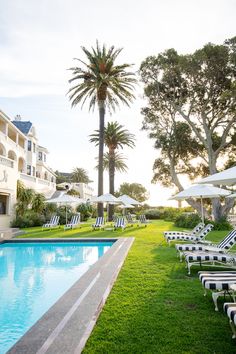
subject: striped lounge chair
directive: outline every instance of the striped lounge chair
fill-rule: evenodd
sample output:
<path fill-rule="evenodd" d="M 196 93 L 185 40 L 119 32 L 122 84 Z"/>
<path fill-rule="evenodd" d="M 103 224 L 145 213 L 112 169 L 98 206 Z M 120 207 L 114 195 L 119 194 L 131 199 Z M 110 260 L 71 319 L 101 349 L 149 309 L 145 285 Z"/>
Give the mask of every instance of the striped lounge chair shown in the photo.
<path fill-rule="evenodd" d="M 118 218 L 116 222 L 114 224 L 114 230 L 116 230 L 120 228 L 122 229 L 122 232 L 126 227 L 126 222 L 124 217 L 120 217 L 122 218 Z"/>
<path fill-rule="evenodd" d="M 44 230 L 46 229 L 50 229 L 58 227 L 60 227 L 59 220 L 60 220 L 60 216 L 54 215 L 50 218 L 52 219 L 47 223 L 42 225 L 42 229 Z"/>
<path fill-rule="evenodd" d="M 126 217 L 127 224 L 132 226 L 136 224 L 137 224 L 137 220 L 134 220 L 131 214 L 127 214 Z"/>
<path fill-rule="evenodd" d="M 190 276 L 191 272 L 191 267 L 194 265 L 201 266 L 199 267 L 206 266 L 224 267 L 227 268 L 236 268 L 236 255 L 231 255 L 231 254 L 215 252 L 205 251 L 197 252 L 188 252 L 184 253 L 184 255 L 187 265 L 188 273 Z"/>
<path fill-rule="evenodd" d="M 180 260 L 182 260 L 182 255 L 183 257 L 184 252 L 189 251 L 195 251 L 193 252 L 200 251 L 206 251 L 210 252 L 211 251 L 224 253 L 231 249 L 236 243 L 236 229 L 231 231 L 226 235 L 222 241 L 217 244 L 215 244 L 202 240 L 201 243 L 197 244 L 176 244 L 175 246 L 177 251 L 178 251 L 180 256 Z"/>
<path fill-rule="evenodd" d="M 230 285 L 236 283 L 236 271 L 201 271 L 197 274 L 199 274 L 199 279 L 201 282 L 204 289 L 204 295 L 205 297 L 209 289 L 212 293 L 212 297 L 215 307 L 215 311 L 218 311 L 217 299 L 221 296 L 232 295 L 232 290 L 230 290 Z"/>
<path fill-rule="evenodd" d="M 77 214 L 73 216 L 72 217 L 70 222 L 64 225 L 64 230 L 69 229 L 73 229 L 80 226 L 81 228 L 80 223 L 80 213 Z"/>
<path fill-rule="evenodd" d="M 102 229 L 104 229 L 105 221 L 104 217 L 97 217 L 95 223 L 91 225 L 93 230 Z"/>
<path fill-rule="evenodd" d="M 173 236 L 180 236 L 195 235 L 199 233 L 204 227 L 205 226 L 204 223 L 201 222 L 197 224 L 193 229 L 194 230 L 188 231 L 165 231 L 164 233 L 164 237 L 167 237 L 168 235 Z"/>
<path fill-rule="evenodd" d="M 236 337 L 236 326 L 236 303 L 224 303 L 224 310 L 226 313 L 229 319 L 229 322 L 233 333 L 232 338 L 235 339 Z"/>
<path fill-rule="evenodd" d="M 139 223 L 140 225 L 144 224 L 146 228 L 147 224 L 148 224 L 151 222 L 145 218 L 147 217 L 143 214 L 139 216 Z"/>
<path fill-rule="evenodd" d="M 202 242 L 209 232 L 213 229 L 213 225 L 212 224 L 208 224 L 196 234 L 194 235 L 167 235 L 165 238 L 166 240 L 169 244 L 173 241 L 189 241 L 195 243 Z"/>

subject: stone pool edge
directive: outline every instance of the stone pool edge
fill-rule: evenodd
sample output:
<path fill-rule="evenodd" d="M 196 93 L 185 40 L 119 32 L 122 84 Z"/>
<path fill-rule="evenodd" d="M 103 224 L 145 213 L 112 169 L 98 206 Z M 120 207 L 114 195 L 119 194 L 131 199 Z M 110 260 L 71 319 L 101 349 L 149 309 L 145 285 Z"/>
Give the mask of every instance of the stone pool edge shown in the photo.
<path fill-rule="evenodd" d="M 76 238 L 56 239 L 22 239 L 6 240 L 2 243 L 29 242 L 89 242 L 93 241 L 100 242 L 115 241 L 111 248 L 54 304 L 19 340 L 7 353 L 10 354 L 22 353 L 27 354 L 66 354 L 77 354 L 81 353 L 90 335 L 116 279 L 134 240 L 134 237 L 122 238 L 92 238 L 80 239 Z"/>

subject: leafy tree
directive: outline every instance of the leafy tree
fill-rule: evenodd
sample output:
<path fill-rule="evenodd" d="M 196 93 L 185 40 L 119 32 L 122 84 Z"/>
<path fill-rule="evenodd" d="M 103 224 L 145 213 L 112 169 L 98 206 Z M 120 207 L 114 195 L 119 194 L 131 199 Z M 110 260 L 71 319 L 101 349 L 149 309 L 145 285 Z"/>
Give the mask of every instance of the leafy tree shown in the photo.
<path fill-rule="evenodd" d="M 65 193 L 72 196 L 76 196 L 79 197 L 80 195 L 80 193 L 74 189 L 73 188 L 67 191 L 69 192 Z"/>
<path fill-rule="evenodd" d="M 75 168 L 74 167 L 72 174 L 72 180 L 73 182 L 82 183 L 86 183 L 86 184 L 90 182 L 91 182 L 88 176 L 88 174 L 86 170 L 82 168 L 77 168 L 79 167 Z"/>
<path fill-rule="evenodd" d="M 28 209 L 34 198 L 35 194 L 34 190 L 29 188 L 25 188 L 24 184 L 20 181 L 18 179 L 17 184 L 17 194 L 16 213 L 17 215 L 22 216 L 27 209 Z"/>
<path fill-rule="evenodd" d="M 134 141 L 134 135 L 132 134 L 121 125 L 117 122 L 109 122 L 105 128 L 104 133 L 104 140 L 105 144 L 108 148 L 108 156 L 109 178 L 109 192 L 114 195 L 115 189 L 115 153 L 118 148 L 123 149 L 124 145 L 132 148 L 135 146 Z M 99 143 L 99 131 L 95 131 L 95 133 L 90 135 L 90 142 L 94 142 L 97 146 Z M 109 209 L 109 220 L 111 220 L 114 213 L 114 207 L 112 204 Z"/>
<path fill-rule="evenodd" d="M 121 184 L 119 189 L 117 193 L 117 197 L 118 196 L 125 194 L 131 197 L 140 202 L 143 202 L 148 199 L 149 196 L 147 191 L 145 187 L 138 183 L 130 183 L 132 184 L 126 183 L 122 183 L 124 184 Z"/>
<path fill-rule="evenodd" d="M 143 128 L 151 132 L 150 137 L 157 140 L 156 148 L 161 148 L 161 155 L 154 165 L 155 174 L 154 181 L 158 180 L 165 185 L 173 184 L 180 190 L 184 189 L 179 180 L 179 175 L 181 171 L 188 174 L 193 178 L 215 173 L 235 158 L 236 148 L 236 132 L 235 128 L 236 118 L 236 86 L 235 82 L 236 72 L 236 37 L 226 41 L 221 45 L 208 44 L 194 53 L 186 55 L 179 55 L 176 50 L 170 49 L 156 56 L 148 57 L 141 65 L 140 71 L 142 80 L 144 84 L 144 92 L 149 104 L 142 111 L 144 118 Z M 232 207 L 233 201 L 227 200 L 223 206 L 218 198 L 213 198 L 212 203 L 214 216 L 217 221 Z M 178 130 L 184 128 L 185 132 L 180 141 L 174 140 L 172 145 L 171 137 L 178 135 Z M 167 132 L 166 140 L 159 140 L 159 135 L 163 135 L 162 132 Z M 187 128 L 176 123 L 184 123 L 192 130 L 187 133 Z M 168 179 L 159 179 L 163 171 Z M 177 153 L 182 146 L 181 156 Z"/>
<path fill-rule="evenodd" d="M 39 193 L 35 193 L 32 201 L 31 208 L 34 212 L 41 213 L 43 212 L 45 205 L 45 196 L 43 194 Z"/>
<path fill-rule="evenodd" d="M 108 50 L 104 44 L 101 48 L 97 41 L 96 48 L 91 48 L 91 52 L 84 47 L 81 47 L 87 59 L 87 63 L 77 58 L 82 67 L 75 66 L 70 69 L 72 72 L 72 77 L 69 81 L 69 83 L 76 83 L 69 90 L 70 98 L 73 107 L 81 102 L 82 106 L 88 100 L 90 109 L 95 107 L 96 103 L 98 105 L 99 113 L 99 156 L 98 183 L 98 195 L 103 195 L 103 163 L 104 141 L 104 124 L 106 107 L 111 110 L 114 110 L 119 105 L 119 101 L 129 106 L 129 103 L 134 97 L 132 93 L 136 80 L 133 73 L 126 71 L 132 66 L 128 64 L 116 65 L 115 62 L 122 49 L 116 49 L 112 45 Z M 103 204 L 99 203 L 98 206 L 98 215 L 103 216 Z"/>

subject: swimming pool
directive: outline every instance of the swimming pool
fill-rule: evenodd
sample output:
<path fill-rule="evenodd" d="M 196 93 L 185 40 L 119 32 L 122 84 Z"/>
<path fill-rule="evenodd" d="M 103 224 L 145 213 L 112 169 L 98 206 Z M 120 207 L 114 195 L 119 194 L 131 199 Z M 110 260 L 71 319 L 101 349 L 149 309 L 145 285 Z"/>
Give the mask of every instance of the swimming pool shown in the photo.
<path fill-rule="evenodd" d="M 75 282 L 111 247 L 114 242 L 42 242 L 6 243 L 0 244 L 0 354 L 5 353 Z"/>

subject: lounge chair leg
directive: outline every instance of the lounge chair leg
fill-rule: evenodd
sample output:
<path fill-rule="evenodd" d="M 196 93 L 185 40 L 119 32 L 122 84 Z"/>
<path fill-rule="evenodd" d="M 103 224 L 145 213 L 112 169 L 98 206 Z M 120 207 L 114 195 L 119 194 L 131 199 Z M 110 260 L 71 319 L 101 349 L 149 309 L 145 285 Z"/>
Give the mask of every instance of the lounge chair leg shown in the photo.
<path fill-rule="evenodd" d="M 215 292 L 212 293 L 212 297 L 215 307 L 215 311 L 219 311 L 218 307 L 217 302 L 218 297 L 222 295 L 221 293 L 215 293 L 217 292 L 213 293 Z"/>
<path fill-rule="evenodd" d="M 232 338 L 233 339 L 235 339 L 236 337 L 236 332 L 234 324 L 232 320 L 229 321 L 230 325 L 231 328 L 233 333 Z"/>
<path fill-rule="evenodd" d="M 192 264 L 188 263 L 187 262 L 188 275 L 191 275 L 191 268 Z"/>

